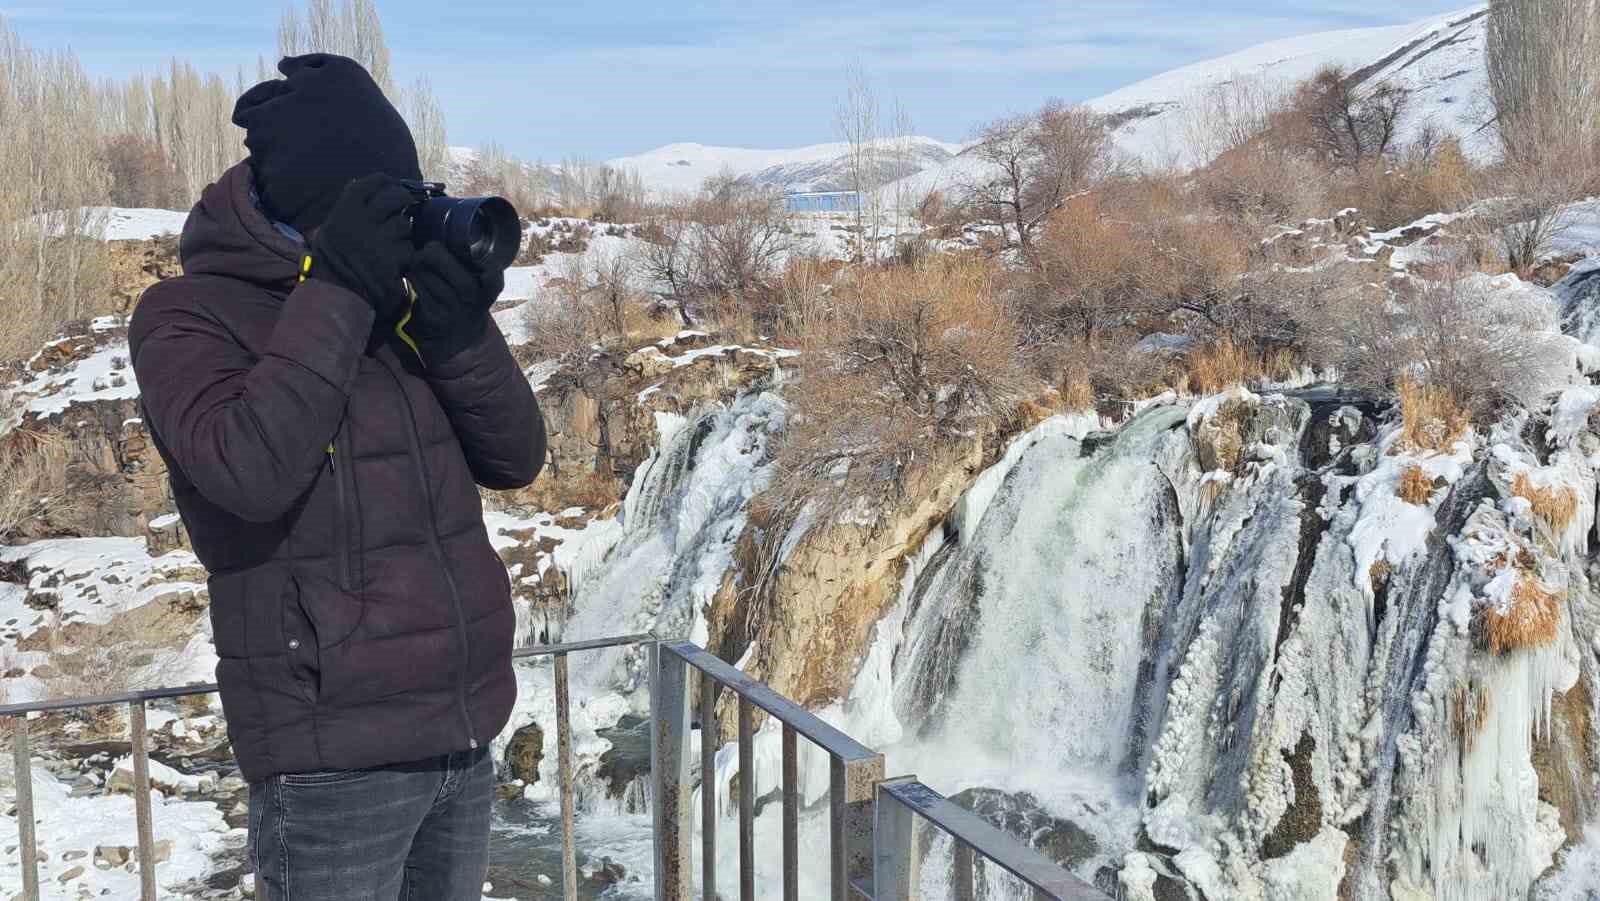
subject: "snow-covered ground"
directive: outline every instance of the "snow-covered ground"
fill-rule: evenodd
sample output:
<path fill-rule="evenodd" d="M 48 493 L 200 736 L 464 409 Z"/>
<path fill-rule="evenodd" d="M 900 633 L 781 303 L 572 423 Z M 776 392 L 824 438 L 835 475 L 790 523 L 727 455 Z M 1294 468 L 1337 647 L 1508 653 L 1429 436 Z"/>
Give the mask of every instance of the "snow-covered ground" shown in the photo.
<path fill-rule="evenodd" d="M 136 208 L 107 208 L 97 208 L 99 213 L 105 216 L 105 240 L 111 241 L 126 240 L 142 240 L 167 235 L 180 234 L 189 213 L 160 209 Z"/>

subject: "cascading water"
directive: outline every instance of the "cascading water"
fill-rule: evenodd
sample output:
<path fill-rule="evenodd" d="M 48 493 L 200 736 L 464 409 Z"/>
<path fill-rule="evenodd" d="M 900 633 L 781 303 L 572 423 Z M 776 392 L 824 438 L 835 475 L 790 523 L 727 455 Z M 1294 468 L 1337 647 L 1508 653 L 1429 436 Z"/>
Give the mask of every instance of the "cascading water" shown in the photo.
<path fill-rule="evenodd" d="M 887 756 L 892 773 L 912 772 L 945 794 L 967 800 L 1102 887 L 1131 899 L 1388 899 L 1521 897 L 1562 842 L 1556 808 L 1542 798 L 1540 780 L 1560 779 L 1570 816 L 1581 817 L 1593 784 L 1587 714 L 1549 740 L 1551 697 L 1594 673 L 1594 615 L 1581 562 L 1593 520 L 1594 470 L 1574 452 L 1529 446 L 1516 430 L 1464 442 L 1448 453 L 1411 456 L 1363 409 L 1325 391 L 1262 397 L 1241 390 L 1187 406 L 1156 403 L 1113 432 L 1084 435 L 1080 424 L 1052 419 L 1017 439 L 908 559 L 900 595 L 879 623 L 848 697 L 818 713 Z M 728 574 L 750 500 L 768 478 L 767 436 L 782 426 L 782 402 L 755 394 L 697 419 L 661 419 L 662 445 L 634 479 L 615 546 L 578 586 L 568 639 L 646 629 L 705 639 L 704 607 Z M 643 709 L 641 659 L 616 651 L 576 661 L 580 779 L 590 781 L 585 847 L 618 860 L 637 881 L 610 891 L 626 898 L 649 895 L 648 798 L 619 799 L 601 788 L 596 733 Z M 1473 630 L 1482 606 L 1505 594 L 1508 560 L 1572 591 L 1555 640 L 1527 650 L 1488 655 Z M 1575 486 L 1574 525 L 1535 548 L 1529 509 L 1506 489 L 1516 472 Z M 802 751 L 802 857 L 826 860 L 826 760 Z M 779 733 L 771 722 L 755 737 L 758 795 L 779 778 Z M 948 843 L 926 846 L 924 898 L 951 897 Z M 525 673 L 533 718 L 551 721 L 547 669 Z M 1406 469 L 1419 469 L 1435 486 L 1426 500 L 1403 500 L 1396 488 Z M 776 847 L 781 830 L 777 804 L 767 804 L 756 822 L 757 847 Z M 720 749 L 712 779 L 727 800 L 738 771 L 733 748 Z M 984 898 L 1024 897 L 993 867 L 979 870 Z M 732 892 L 738 843 L 722 842 L 720 871 Z M 803 896 L 826 892 L 821 865 L 801 871 Z M 757 854 L 758 886 L 778 883 L 776 856 Z M 1532 742 L 1570 757 L 1536 772 Z"/>
<path fill-rule="evenodd" d="M 620 530 L 609 536 L 603 565 L 587 565 L 570 573 L 574 612 L 558 639 L 568 641 L 638 632 L 706 639 L 705 609 L 731 567 L 733 548 L 745 526 L 751 498 L 766 485 L 770 471 L 769 436 L 782 428 L 785 406 L 775 395 L 757 392 L 690 419 L 657 413 L 659 447 L 639 468 L 625 500 Z M 584 896 L 604 890 L 606 897 L 649 898 L 651 873 L 648 780 L 626 777 L 620 790 L 607 772 L 607 753 L 649 757 L 642 743 L 619 743 L 615 730 L 628 714 L 648 715 L 644 654 L 635 649 L 611 649 L 572 656 L 572 687 L 581 864 L 609 858 L 627 872 L 625 883 L 608 887 L 586 881 Z M 540 782 L 527 793 L 532 805 L 503 813 L 497 826 L 498 841 L 515 848 L 534 848 L 534 855 L 506 855 L 505 871 L 490 870 L 514 886 L 546 874 L 559 849 L 555 802 L 554 687 L 549 665 L 518 667 L 519 701 L 511 725 L 496 745 L 500 757 L 513 729 L 525 721 L 545 724 L 548 750 L 540 765 Z"/>

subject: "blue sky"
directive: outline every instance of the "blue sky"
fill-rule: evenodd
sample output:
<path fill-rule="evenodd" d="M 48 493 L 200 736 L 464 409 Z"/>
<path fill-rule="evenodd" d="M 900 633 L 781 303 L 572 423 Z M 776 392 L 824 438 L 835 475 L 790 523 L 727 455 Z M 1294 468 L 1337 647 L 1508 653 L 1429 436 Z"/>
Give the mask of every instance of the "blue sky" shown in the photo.
<path fill-rule="evenodd" d="M 882 97 L 900 97 L 920 133 L 960 141 L 986 118 L 1035 106 L 1047 98 L 1086 99 L 1157 72 L 1279 37 L 1314 31 L 1403 23 L 1459 8 L 1464 0 L 1393 3 L 1262 0 L 1198 3 L 1175 0 L 1016 0 L 1006 3 L 881 0 L 874 2 L 735 0 L 671 4 L 630 0 L 546 2 L 539 0 L 378 0 L 399 80 L 427 73 L 445 106 L 452 144 L 473 144 L 494 138 L 519 155 L 552 159 L 574 153 L 602 159 L 680 141 L 755 147 L 786 147 L 832 140 L 832 110 L 850 60 L 861 60 Z M 156 68 L 174 54 L 230 76 L 241 63 L 251 73 L 258 54 L 271 55 L 282 4 L 252 0 L 159 0 L 139 9 L 103 0 L 0 0 L 0 12 L 27 42 L 43 47 L 72 46 L 95 75 L 122 75 Z"/>

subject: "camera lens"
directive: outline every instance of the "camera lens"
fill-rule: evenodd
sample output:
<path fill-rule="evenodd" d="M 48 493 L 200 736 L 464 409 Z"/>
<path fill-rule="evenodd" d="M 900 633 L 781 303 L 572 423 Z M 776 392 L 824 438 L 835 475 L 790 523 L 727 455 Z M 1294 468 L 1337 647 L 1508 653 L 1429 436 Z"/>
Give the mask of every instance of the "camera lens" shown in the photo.
<path fill-rule="evenodd" d="M 514 207 L 505 199 L 497 197 L 458 198 L 448 197 L 432 197 L 423 202 L 413 216 L 412 242 L 419 248 L 432 241 L 438 241 L 464 264 L 480 271 L 505 269 L 512 263 L 520 247 L 521 225 Z"/>

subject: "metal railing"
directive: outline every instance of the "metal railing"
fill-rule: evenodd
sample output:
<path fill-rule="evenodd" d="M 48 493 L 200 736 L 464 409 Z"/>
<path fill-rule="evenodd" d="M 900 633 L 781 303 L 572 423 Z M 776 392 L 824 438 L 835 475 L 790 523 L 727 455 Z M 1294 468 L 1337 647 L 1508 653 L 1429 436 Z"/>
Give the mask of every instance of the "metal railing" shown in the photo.
<path fill-rule="evenodd" d="M 717 804 L 714 759 L 718 744 L 716 705 L 719 691 L 727 688 L 737 696 L 739 773 L 738 812 L 740 901 L 755 901 L 754 816 L 756 781 L 753 747 L 755 710 L 760 709 L 782 725 L 782 888 L 784 901 L 799 901 L 799 851 L 798 737 L 803 736 L 830 756 L 830 882 L 833 901 L 848 901 L 852 895 L 871 901 L 911 901 L 917 897 L 918 871 L 916 828 L 919 817 L 954 838 L 956 873 L 971 873 L 973 853 L 995 863 L 1033 888 L 1036 900 L 1087 901 L 1106 897 L 1031 848 L 911 778 L 885 779 L 885 758 L 696 644 L 639 634 L 516 649 L 516 659 L 552 657 L 555 684 L 564 899 L 575 901 L 577 889 L 572 743 L 568 657 L 572 653 L 643 644 L 650 650 L 651 748 L 655 854 L 655 897 L 660 901 L 689 901 L 691 896 L 692 782 L 689 764 L 694 692 L 698 689 L 702 794 L 701 883 L 704 901 L 716 901 Z M 28 715 L 127 704 L 129 711 L 141 901 L 157 901 L 156 866 L 146 733 L 146 705 L 152 701 L 203 695 L 218 691 L 214 683 L 99 696 L 0 706 L 0 719 L 11 719 L 23 900 L 40 901 Z"/>

